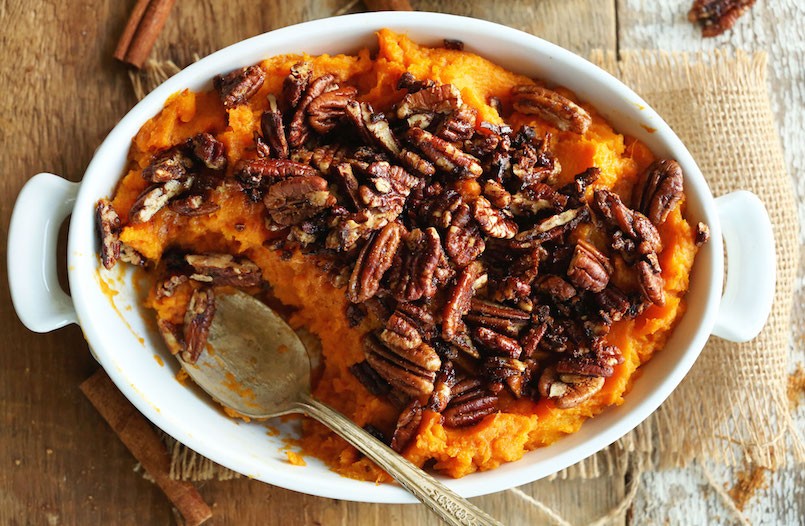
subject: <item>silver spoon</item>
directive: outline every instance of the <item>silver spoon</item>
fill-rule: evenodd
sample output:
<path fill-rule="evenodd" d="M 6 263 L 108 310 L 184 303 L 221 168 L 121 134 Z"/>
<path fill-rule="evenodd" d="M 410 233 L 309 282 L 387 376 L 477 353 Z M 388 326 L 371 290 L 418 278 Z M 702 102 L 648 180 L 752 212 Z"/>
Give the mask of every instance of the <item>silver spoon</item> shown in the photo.
<path fill-rule="evenodd" d="M 340 413 L 311 396 L 310 381 L 310 362 L 305 348 L 294 331 L 274 311 L 258 300 L 242 292 L 217 296 L 215 315 L 209 331 L 208 346 L 194 365 L 180 361 L 191 378 L 204 390 L 223 405 L 249 417 L 263 419 L 294 413 L 302 413 L 323 423 L 376 463 L 448 524 L 458 526 L 502 524 L 418 468 Z M 231 384 L 233 376 L 244 390 L 233 390 Z M 242 396 L 246 389 L 252 391 L 248 396 Z"/>

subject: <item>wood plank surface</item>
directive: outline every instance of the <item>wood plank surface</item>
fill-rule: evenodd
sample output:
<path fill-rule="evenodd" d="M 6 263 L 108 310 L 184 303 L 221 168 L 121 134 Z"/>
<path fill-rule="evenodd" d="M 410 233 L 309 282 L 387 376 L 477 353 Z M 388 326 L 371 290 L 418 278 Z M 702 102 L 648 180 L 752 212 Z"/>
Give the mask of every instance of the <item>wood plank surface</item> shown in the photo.
<path fill-rule="evenodd" d="M 133 471 L 133 458 L 77 388 L 97 367 L 77 326 L 46 335 L 33 335 L 20 324 L 11 307 L 7 280 L 0 276 L 0 333 L 4 335 L 0 362 L 0 524 L 173 524 L 171 508 L 158 488 Z M 135 102 L 125 67 L 110 58 L 135 0 L 87 0 L 80 2 L 51 2 L 44 0 L 0 0 L 0 84 L 6 88 L 0 99 L 0 133 L 7 157 L 0 170 L 0 274 L 6 275 L 7 226 L 16 195 L 27 180 L 38 171 L 51 171 L 74 181 L 79 180 L 97 145 Z M 610 50 L 627 47 L 695 48 L 703 45 L 684 19 L 687 2 L 640 2 L 636 0 L 525 0 L 511 1 L 412 0 L 413 7 L 484 18 L 525 30 L 583 54 L 595 48 Z M 241 39 L 293 23 L 329 16 L 351 5 L 350 12 L 362 10 L 362 4 L 339 0 L 283 0 L 272 2 L 194 0 L 177 3 L 153 54 L 183 64 Z M 245 479 L 201 484 L 200 491 L 214 509 L 212 524 L 356 525 L 437 524 L 421 507 L 356 504 L 308 496 Z M 791 104 L 803 106 L 802 46 L 787 33 L 801 11 L 794 0 L 778 1 L 782 8 L 766 9 L 762 0 L 750 16 L 751 32 L 742 25 L 734 44 L 753 49 L 760 45 L 776 52 L 771 61 L 782 87 L 775 91 L 790 168 L 797 175 L 799 203 L 805 202 L 805 156 L 800 116 L 788 114 Z M 614 477 L 587 481 L 541 481 L 520 489 L 556 510 L 571 523 L 584 524 L 604 513 L 625 495 L 625 480 Z M 688 474 L 675 479 L 660 474 L 648 479 L 631 514 L 634 524 L 680 519 L 658 508 L 653 495 L 666 495 L 690 484 L 689 498 L 697 498 L 702 478 Z M 473 500 L 508 525 L 547 523 L 547 517 L 509 492 Z"/>

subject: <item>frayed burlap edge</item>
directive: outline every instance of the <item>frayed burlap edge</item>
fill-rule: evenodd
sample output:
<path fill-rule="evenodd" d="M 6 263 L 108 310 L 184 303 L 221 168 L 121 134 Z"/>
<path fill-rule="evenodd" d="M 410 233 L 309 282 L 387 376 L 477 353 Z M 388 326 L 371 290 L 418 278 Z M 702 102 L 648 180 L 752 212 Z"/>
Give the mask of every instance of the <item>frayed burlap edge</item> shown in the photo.
<path fill-rule="evenodd" d="M 790 181 L 786 173 L 766 86 L 766 54 L 716 52 L 695 54 L 646 51 L 624 51 L 618 61 L 613 53 L 599 51 L 592 53 L 590 60 L 622 80 L 655 107 L 688 146 L 716 196 L 738 189 L 748 189 L 759 195 L 769 210 L 774 227 L 778 265 L 775 304 L 767 326 L 756 340 L 742 345 L 712 337 L 697 363 L 673 395 L 646 421 L 606 449 L 552 476 L 560 478 L 587 478 L 616 475 L 623 476 L 637 464 L 642 469 L 684 467 L 694 461 L 706 459 L 734 466 L 747 462 L 774 470 L 789 461 L 805 462 L 805 446 L 791 418 L 785 393 L 792 292 L 799 252 L 796 210 Z M 165 440 L 172 458 L 171 477 L 187 480 L 227 480 L 241 476 L 202 456 L 166 435 Z M 141 71 L 129 74 L 138 100 L 181 69 L 171 61 L 149 60 Z"/>

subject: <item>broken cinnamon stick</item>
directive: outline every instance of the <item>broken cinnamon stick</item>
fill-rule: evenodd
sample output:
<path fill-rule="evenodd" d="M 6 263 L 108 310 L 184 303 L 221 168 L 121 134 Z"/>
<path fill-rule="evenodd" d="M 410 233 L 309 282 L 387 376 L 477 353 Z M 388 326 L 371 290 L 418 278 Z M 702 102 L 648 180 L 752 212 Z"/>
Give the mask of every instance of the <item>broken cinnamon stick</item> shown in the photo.
<path fill-rule="evenodd" d="M 137 68 L 141 68 L 154 45 L 176 0 L 138 0 L 132 12 L 114 53 L 114 57 Z"/>
<path fill-rule="evenodd" d="M 409 1 L 410 0 L 364 0 L 364 3 L 367 8 L 372 11 L 412 11 L 414 10 Z"/>
<path fill-rule="evenodd" d="M 170 458 L 166 447 L 148 420 L 123 396 L 102 368 L 79 386 L 81 390 L 143 467 L 153 478 L 185 520 L 185 526 L 199 526 L 212 516 L 211 510 L 192 483 L 171 479 L 169 475 L 170 467 Z"/>

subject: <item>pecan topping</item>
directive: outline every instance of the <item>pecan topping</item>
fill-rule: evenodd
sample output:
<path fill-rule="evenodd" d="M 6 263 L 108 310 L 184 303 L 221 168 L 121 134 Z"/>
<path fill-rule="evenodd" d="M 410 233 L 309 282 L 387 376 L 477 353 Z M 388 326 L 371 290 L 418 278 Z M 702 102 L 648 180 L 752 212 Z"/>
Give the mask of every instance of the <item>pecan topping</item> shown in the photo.
<path fill-rule="evenodd" d="M 464 48 L 464 42 L 460 40 L 454 39 L 443 39 L 443 44 L 446 49 L 462 51 Z"/>
<path fill-rule="evenodd" d="M 401 454 L 404 450 L 417 434 L 421 422 L 423 409 L 422 405 L 417 399 L 413 399 L 403 410 L 400 415 L 393 435 L 390 447 Z"/>
<path fill-rule="evenodd" d="M 200 133 L 190 139 L 188 143 L 194 156 L 208 168 L 212 170 L 221 170 L 225 168 L 227 161 L 224 144 L 209 133 Z"/>
<path fill-rule="evenodd" d="M 488 180 L 484 183 L 483 194 L 495 208 L 500 209 L 508 207 L 512 201 L 512 196 L 505 188 L 502 184 L 494 180 Z"/>
<path fill-rule="evenodd" d="M 172 180 L 184 179 L 193 165 L 192 161 L 186 154 L 181 146 L 174 146 L 157 154 L 146 168 L 142 171 L 142 177 L 148 181 L 154 183 L 163 183 Z"/>
<path fill-rule="evenodd" d="M 513 358 L 518 358 L 522 352 L 522 348 L 517 340 L 496 332 L 486 327 L 477 327 L 472 334 L 475 340 L 494 354 L 501 356 L 507 356 Z"/>
<path fill-rule="evenodd" d="M 218 93 L 226 109 L 231 109 L 246 102 L 257 93 L 263 84 L 265 77 L 265 72 L 258 66 L 249 66 L 232 72 L 226 75 L 217 75 L 213 80 L 213 86 Z"/>
<path fill-rule="evenodd" d="M 269 107 L 263 114 L 261 118 L 261 130 L 262 136 L 268 143 L 275 157 L 282 159 L 287 159 L 289 155 L 289 148 L 285 132 L 282 115 L 278 106 L 276 98 L 273 94 L 268 96 Z"/>
<path fill-rule="evenodd" d="M 185 256 L 185 260 L 192 268 L 194 273 L 189 276 L 193 280 L 210 283 L 217 285 L 239 287 L 244 288 L 258 286 L 262 279 L 261 269 L 254 263 L 246 257 L 236 258 L 230 254 L 190 254 Z"/>
<path fill-rule="evenodd" d="M 655 267 L 645 260 L 641 260 L 636 265 L 639 280 L 640 288 L 644 296 L 653 303 L 660 306 L 665 305 L 664 290 L 664 280 L 659 271 Z"/>
<path fill-rule="evenodd" d="M 461 226 L 451 225 L 448 229 L 445 238 L 445 249 L 447 254 L 453 262 L 459 269 L 467 266 L 479 256 L 485 250 L 485 244 L 482 237 L 478 231 L 478 228 L 474 225 Z"/>
<path fill-rule="evenodd" d="M 409 92 L 402 100 L 398 106 L 397 111 L 397 117 L 400 119 L 406 119 L 414 114 L 429 113 L 440 113 L 447 114 L 463 105 L 460 92 L 453 84 L 442 84 L 432 86 L 413 92 Z"/>
<path fill-rule="evenodd" d="M 574 352 L 574 356 L 568 358 L 564 358 L 558 361 L 555 368 L 556 372 L 560 374 L 571 374 L 583 376 L 590 376 L 607 378 L 614 374 L 614 366 L 623 362 L 623 358 L 618 349 L 611 346 L 603 346 L 599 352 L 584 352 L 580 350 Z"/>
<path fill-rule="evenodd" d="M 583 109 L 567 98 L 549 89 L 534 85 L 519 85 L 512 88 L 513 104 L 515 110 L 525 114 L 533 114 L 550 123 L 561 130 L 584 134 L 592 123 L 590 115 Z"/>
<path fill-rule="evenodd" d="M 429 395 L 433 390 L 433 382 L 441 365 L 441 361 L 435 351 L 425 343 L 414 349 L 401 349 L 385 347 L 373 334 L 369 334 L 364 337 L 364 350 L 367 361 L 376 372 L 394 387 L 412 396 Z"/>
<path fill-rule="evenodd" d="M 462 317 L 468 313 L 470 309 L 471 301 L 475 291 L 474 284 L 483 271 L 481 263 L 475 262 L 462 270 L 457 280 L 455 285 L 452 289 L 443 310 L 442 331 L 442 336 L 445 341 L 452 341 L 462 327 Z"/>
<path fill-rule="evenodd" d="M 209 329 L 215 313 L 215 301 L 212 289 L 208 287 L 203 287 L 194 290 L 184 319 L 184 332 L 185 348 L 180 355 L 186 363 L 195 363 L 206 346 Z"/>
<path fill-rule="evenodd" d="M 657 160 L 649 166 L 643 176 L 641 191 L 636 194 L 635 209 L 643 213 L 656 227 L 664 223 L 668 215 L 680 200 L 683 194 L 683 179 L 681 167 L 675 160 Z"/>
<path fill-rule="evenodd" d="M 411 72 L 404 72 L 398 80 L 397 89 L 400 90 L 404 89 L 411 93 L 415 93 L 423 89 L 432 87 L 436 84 L 431 80 L 421 81 L 417 80 Z"/>
<path fill-rule="evenodd" d="M 283 82 L 282 93 L 282 99 L 285 110 L 292 110 L 296 108 L 300 102 L 304 93 L 306 90 L 312 74 L 311 64 L 308 62 L 300 62 L 290 68 L 290 73 Z"/>
<path fill-rule="evenodd" d="M 484 172 L 476 158 L 460 150 L 450 143 L 420 128 L 410 128 L 406 133 L 406 138 L 422 152 L 424 156 L 435 164 L 438 168 L 461 177 L 478 177 Z"/>
<path fill-rule="evenodd" d="M 609 278 L 613 271 L 613 268 L 608 258 L 588 242 L 581 240 L 577 244 L 567 272 L 568 277 L 573 284 L 578 287 L 593 292 L 599 292 L 605 289 L 609 282 Z"/>
<path fill-rule="evenodd" d="M 599 213 L 613 226 L 619 229 L 637 243 L 636 249 L 639 254 L 646 254 L 662 251 L 662 246 L 659 233 L 654 225 L 641 213 L 630 209 L 623 204 L 619 196 L 607 190 L 595 190 L 593 204 Z"/>
<path fill-rule="evenodd" d="M 517 234 L 517 225 L 513 220 L 507 217 L 502 210 L 494 208 L 489 201 L 484 196 L 479 196 L 474 202 L 472 206 L 473 210 L 473 215 L 483 232 L 493 238 L 509 239 L 513 237 Z"/>
<path fill-rule="evenodd" d="M 698 222 L 696 227 L 695 236 L 695 245 L 700 246 L 709 241 L 710 237 L 710 230 L 708 226 L 702 222 Z"/>
<path fill-rule="evenodd" d="M 535 228 L 521 232 L 514 237 L 522 248 L 526 248 L 541 244 L 543 242 L 555 239 L 571 231 L 580 223 L 588 217 L 587 208 L 578 208 L 574 209 L 570 209 L 552 216 L 539 222 Z"/>
<path fill-rule="evenodd" d="M 464 318 L 468 323 L 489 328 L 493 330 L 511 337 L 516 337 L 522 329 L 528 325 L 531 317 L 527 312 L 477 298 L 472 298 L 470 313 Z"/>
<path fill-rule="evenodd" d="M 526 370 L 526 364 L 517 359 L 509 357 L 492 356 L 485 359 L 482 368 L 483 376 L 489 380 L 488 388 L 494 393 L 499 393 L 506 384 L 512 392 L 518 398 L 522 396 L 525 385 L 523 381 Z"/>
<path fill-rule="evenodd" d="M 559 302 L 566 301 L 576 296 L 577 291 L 572 285 L 560 277 L 555 275 L 548 275 L 539 279 L 537 285 L 537 289 Z"/>
<path fill-rule="evenodd" d="M 621 320 L 628 314 L 632 306 L 629 300 L 624 293 L 613 287 L 609 287 L 593 296 L 594 300 L 600 309 L 599 313 L 606 322 L 612 322 Z"/>
<path fill-rule="evenodd" d="M 100 256 L 103 266 L 107 269 L 111 269 L 115 264 L 120 255 L 121 245 L 119 238 L 119 234 L 121 229 L 121 223 L 118 215 L 112 206 L 112 202 L 104 198 L 98 201 L 95 217 L 97 234 L 100 240 Z"/>
<path fill-rule="evenodd" d="M 389 393 L 391 387 L 365 360 L 349 367 L 349 370 L 370 393 L 376 396 L 383 396 Z"/>
<path fill-rule="evenodd" d="M 434 389 L 428 401 L 427 407 L 433 411 L 437 412 L 441 412 L 445 410 L 451 398 L 452 392 L 452 388 L 456 382 L 456 378 L 453 366 L 451 362 L 447 361 L 443 365 L 434 383 Z"/>
<path fill-rule="evenodd" d="M 357 260 L 349 282 L 347 297 L 352 303 L 361 303 L 374 296 L 379 289 L 381 280 L 392 264 L 404 232 L 404 227 L 398 223 L 389 223 L 364 246 Z"/>
<path fill-rule="evenodd" d="M 159 282 L 156 288 L 156 297 L 159 299 L 168 297 L 172 297 L 176 290 L 184 283 L 188 282 L 189 278 L 186 274 L 170 274 Z"/>
<path fill-rule="evenodd" d="M 133 248 L 121 242 L 119 261 L 136 266 L 148 266 L 148 261 L 143 255 Z"/>
<path fill-rule="evenodd" d="M 169 204 L 170 209 L 180 215 L 189 216 L 193 217 L 210 214 L 218 210 L 220 206 L 205 199 L 204 195 L 196 194 L 192 194 L 185 197 L 174 199 Z"/>
<path fill-rule="evenodd" d="M 272 185 L 264 198 L 264 204 L 273 221 L 279 226 L 289 226 L 297 224 L 314 216 L 325 209 L 331 207 L 335 204 L 335 199 L 329 192 L 326 180 L 318 176 L 312 175 L 308 176 L 299 176 L 282 180 Z"/>
<path fill-rule="evenodd" d="M 335 84 L 335 77 L 331 74 L 326 74 L 312 81 L 307 88 L 304 95 L 297 105 L 288 129 L 288 142 L 291 147 L 296 148 L 301 147 L 308 137 L 308 129 L 305 122 L 305 118 L 308 108 L 312 101 L 321 95 Z"/>
<path fill-rule="evenodd" d="M 313 130 L 320 134 L 325 134 L 334 129 L 344 115 L 347 104 L 354 98 L 357 93 L 357 89 L 351 86 L 348 86 L 323 93 L 311 101 L 307 107 L 308 119 L 308 123 Z"/>
<path fill-rule="evenodd" d="M 234 175 L 246 194 L 254 202 L 261 200 L 266 187 L 282 179 L 294 176 L 318 176 L 319 172 L 314 168 L 308 165 L 286 159 L 275 159 L 260 158 L 251 160 L 240 160 L 234 168 Z"/>
<path fill-rule="evenodd" d="M 409 350 L 418 348 L 422 343 L 422 337 L 414 321 L 403 312 L 395 311 L 386 323 L 386 327 L 381 333 L 379 337 L 387 346 Z"/>
<path fill-rule="evenodd" d="M 466 379 L 456 384 L 452 390 L 454 395 L 443 413 L 445 425 L 451 427 L 464 427 L 477 424 L 487 415 L 497 412 L 497 397 L 488 394 L 477 379 Z"/>
<path fill-rule="evenodd" d="M 424 231 L 417 229 L 410 232 L 406 240 L 400 274 L 393 289 L 395 296 L 402 301 L 415 301 L 421 298 L 431 298 L 436 292 L 436 276 L 440 266 L 444 265 L 445 256 L 438 233 L 434 228 L 429 228 Z"/>
<path fill-rule="evenodd" d="M 191 187 L 193 180 L 192 176 L 182 180 L 170 180 L 162 184 L 157 185 L 153 185 L 145 189 L 136 200 L 129 211 L 129 223 L 134 224 L 141 223 L 149 221 L 154 215 L 167 205 L 169 201 Z"/>
<path fill-rule="evenodd" d="M 444 118 L 436 130 L 436 135 L 449 142 L 454 143 L 470 139 L 474 133 L 477 116 L 477 111 L 467 105 L 463 105 Z"/>
<path fill-rule="evenodd" d="M 702 37 L 712 37 L 717 36 L 732 28 L 738 18 L 751 8 L 754 4 L 756 0 L 694 0 L 693 4 L 688 14 L 689 21 L 693 23 L 698 23 L 702 30 Z"/>
<path fill-rule="evenodd" d="M 381 114 L 374 113 L 372 107 L 369 103 L 352 100 L 347 103 L 345 110 L 346 117 L 353 123 L 365 141 L 376 145 L 382 148 L 391 154 L 396 156 L 401 153 L 400 147 L 396 138 L 393 134 L 385 117 Z"/>
<path fill-rule="evenodd" d="M 183 342 L 180 328 L 164 319 L 158 318 L 157 321 L 157 327 L 161 336 L 169 351 L 173 355 L 177 355 L 183 352 L 185 347 Z"/>
<path fill-rule="evenodd" d="M 565 374 L 567 375 L 558 375 L 554 367 L 548 367 L 543 372 L 538 383 L 539 394 L 546 398 L 552 399 L 558 408 L 565 409 L 575 407 L 587 400 L 600 391 L 605 382 L 605 378 Z"/>

